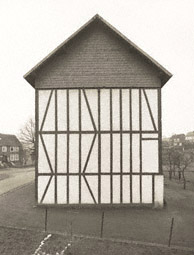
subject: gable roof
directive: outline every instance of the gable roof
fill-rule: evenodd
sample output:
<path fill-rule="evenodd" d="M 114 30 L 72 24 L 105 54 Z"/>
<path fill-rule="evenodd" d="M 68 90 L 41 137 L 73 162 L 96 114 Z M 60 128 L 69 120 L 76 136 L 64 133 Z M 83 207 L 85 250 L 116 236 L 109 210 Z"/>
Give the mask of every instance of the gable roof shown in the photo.
<path fill-rule="evenodd" d="M 0 132 L 0 146 L 21 146 L 21 144 L 17 137 L 15 135 L 5 134 L 1 134 Z"/>
<path fill-rule="evenodd" d="M 160 73 L 161 80 L 162 82 L 162 87 L 172 76 L 173 75 L 155 60 L 141 49 L 135 44 L 116 29 L 100 16 L 100 15 L 96 14 L 96 15 L 81 27 L 67 39 L 56 48 L 41 61 L 36 65 L 28 72 L 24 75 L 24 78 L 34 87 L 35 87 L 34 80 L 35 82 L 36 73 L 39 69 L 47 63 L 47 61 L 57 54 L 60 50 L 61 49 L 66 46 L 67 42 L 68 43 L 84 30 L 90 25 L 95 22 L 101 22 L 120 38 L 120 39 L 124 41 L 132 48 L 141 55 L 144 59 L 155 67 Z"/>

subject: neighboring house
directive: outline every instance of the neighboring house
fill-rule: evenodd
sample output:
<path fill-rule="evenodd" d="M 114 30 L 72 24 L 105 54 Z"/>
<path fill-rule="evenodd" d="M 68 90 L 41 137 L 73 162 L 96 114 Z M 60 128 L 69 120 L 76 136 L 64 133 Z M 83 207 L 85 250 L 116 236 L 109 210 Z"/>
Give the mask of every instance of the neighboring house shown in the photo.
<path fill-rule="evenodd" d="M 153 204 L 163 206 L 163 193 L 164 181 L 161 162 L 162 153 L 161 140 L 161 89 L 172 76 L 169 72 L 98 15 L 96 15 L 80 29 L 32 69 L 23 77 L 35 88 L 36 96 L 36 154 L 36 200 L 39 205 L 88 206 L 120 206 L 134 204 Z"/>
<path fill-rule="evenodd" d="M 22 146 L 20 142 L 15 135 L 5 134 L 0 134 L 0 162 L 3 163 L 7 163 L 11 162 L 15 164 L 21 164 L 22 162 Z"/>
<path fill-rule="evenodd" d="M 185 140 L 190 143 L 194 143 L 194 131 L 190 132 L 188 132 L 185 137 Z"/>
<path fill-rule="evenodd" d="M 185 134 L 177 134 L 173 135 L 170 139 L 171 141 L 171 146 L 176 147 L 184 147 L 185 141 Z"/>

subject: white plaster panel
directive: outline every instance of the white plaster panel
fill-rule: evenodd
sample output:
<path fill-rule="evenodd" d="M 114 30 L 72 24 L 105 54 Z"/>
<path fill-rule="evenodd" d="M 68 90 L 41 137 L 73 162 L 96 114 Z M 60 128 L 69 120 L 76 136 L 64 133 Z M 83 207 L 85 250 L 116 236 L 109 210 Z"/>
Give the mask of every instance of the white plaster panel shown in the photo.
<path fill-rule="evenodd" d="M 57 93 L 57 102 L 58 112 L 57 110 L 58 118 L 58 130 L 61 131 L 67 130 L 67 100 L 66 96 L 67 96 L 66 90 L 58 90 Z"/>
<path fill-rule="evenodd" d="M 164 176 L 162 175 L 155 175 L 155 185 L 154 183 L 155 189 L 154 197 L 155 201 L 154 202 L 156 206 L 161 206 L 162 208 L 164 201 Z"/>
<path fill-rule="evenodd" d="M 72 131 L 78 131 L 79 129 L 79 109 L 78 94 L 78 90 L 69 90 L 69 129 Z"/>
<path fill-rule="evenodd" d="M 130 130 L 130 108 L 129 93 L 129 89 L 122 89 L 122 126 L 123 130 Z"/>
<path fill-rule="evenodd" d="M 101 172 L 110 172 L 110 135 L 108 134 L 102 134 L 101 137 Z"/>
<path fill-rule="evenodd" d="M 158 93 L 157 89 L 145 89 L 146 94 L 148 98 L 149 102 L 152 112 L 156 127 L 158 130 Z"/>
<path fill-rule="evenodd" d="M 113 176 L 113 203 L 120 203 L 120 178 L 123 178 L 119 176 Z"/>
<path fill-rule="evenodd" d="M 120 134 L 113 134 L 113 172 L 120 172 Z"/>
<path fill-rule="evenodd" d="M 130 203 L 130 176 L 128 175 L 123 175 L 122 179 L 123 177 L 123 203 Z"/>
<path fill-rule="evenodd" d="M 132 202 L 135 203 L 140 203 L 140 177 L 137 175 L 133 175 L 132 178 Z"/>
<path fill-rule="evenodd" d="M 100 108 L 101 119 L 100 117 L 101 121 L 101 130 L 110 130 L 110 90 L 108 89 L 101 89 L 100 92 L 100 104 L 101 110 Z"/>
<path fill-rule="evenodd" d="M 79 177 L 77 176 L 69 176 L 69 203 L 71 204 L 75 204 L 79 203 Z"/>
<path fill-rule="evenodd" d="M 38 112 L 39 116 L 39 131 L 42 124 L 43 119 L 47 105 L 51 91 L 52 90 L 40 90 L 38 91 L 39 101 L 39 108 L 38 110 L 39 114 Z"/>
<path fill-rule="evenodd" d="M 110 201 L 110 176 L 101 175 L 101 203 L 108 203 L 109 205 Z"/>
<path fill-rule="evenodd" d="M 57 151 L 57 169 L 58 167 L 57 172 L 60 173 L 66 173 L 67 171 L 67 135 L 65 134 L 58 134 L 58 138 Z"/>
<path fill-rule="evenodd" d="M 43 128 L 43 131 L 51 131 L 55 130 L 55 92 L 53 91 L 49 106 L 45 120 Z"/>
<path fill-rule="evenodd" d="M 51 172 L 46 156 L 42 143 L 41 138 L 40 140 L 40 136 L 39 135 L 39 140 L 38 147 L 39 145 L 38 156 L 38 172 L 41 173 L 51 173 Z"/>
<path fill-rule="evenodd" d="M 39 176 L 38 179 L 38 202 L 40 203 L 42 197 L 46 188 L 48 182 L 50 178 L 49 176 Z M 41 202 L 44 204 L 53 204 L 54 202 L 54 179 L 53 177 L 49 185 L 47 192 L 43 201 Z"/>
<path fill-rule="evenodd" d="M 140 143 L 140 135 L 138 134 L 133 134 L 132 137 L 132 142 L 131 140 L 132 144 L 132 171 L 135 172 L 140 172 L 140 147 L 139 149 Z"/>
<path fill-rule="evenodd" d="M 112 92 L 112 118 L 113 130 L 120 130 L 120 94 L 119 89 L 113 89 Z"/>
<path fill-rule="evenodd" d="M 92 197 L 85 181 L 83 177 L 82 176 L 82 181 L 81 188 L 82 192 L 81 199 L 82 203 L 88 203 L 93 204 L 94 202 L 93 198 Z M 86 176 L 87 181 L 94 197 L 97 203 L 98 201 L 98 176 Z"/>
<path fill-rule="evenodd" d="M 69 137 L 69 172 L 72 173 L 78 173 L 79 171 L 79 135 L 77 134 L 70 134 Z"/>
<path fill-rule="evenodd" d="M 65 176 L 57 176 L 57 200 L 58 204 L 66 204 L 67 202 L 67 177 Z"/>
<path fill-rule="evenodd" d="M 142 203 L 152 203 L 152 176 L 150 175 L 142 175 Z"/>
<path fill-rule="evenodd" d="M 128 134 L 122 134 L 123 140 L 123 172 L 130 172 L 130 135 Z"/>
<path fill-rule="evenodd" d="M 97 129 L 98 125 L 98 90 L 96 89 L 85 89 L 85 94 L 86 92 L 87 97 L 90 107 L 92 114 L 96 127 Z"/>
<path fill-rule="evenodd" d="M 92 120 L 90 116 L 89 111 L 83 91 L 82 90 L 81 97 L 81 123 L 82 121 L 81 128 L 83 130 L 94 130 L 94 128 L 92 124 Z M 86 96 L 88 95 L 85 92 Z M 97 107 L 96 110 L 97 112 Z"/>
<path fill-rule="evenodd" d="M 131 90 L 132 100 L 132 106 L 131 104 L 132 108 L 132 130 L 139 130 L 139 90 L 135 89 L 133 89 Z"/>
<path fill-rule="evenodd" d="M 142 134 L 142 138 L 158 138 L 158 133 L 146 133 L 148 134 L 144 133 L 146 134 Z"/>
<path fill-rule="evenodd" d="M 141 92 L 142 96 L 141 99 L 142 97 L 142 130 L 146 130 L 144 131 L 148 130 L 151 131 L 149 130 L 154 130 L 154 127 L 152 121 L 151 116 L 149 112 L 148 106 L 144 95 L 143 91 Z M 149 101 L 152 100 L 151 97 Z M 152 109 L 150 105 L 151 110 L 152 112 Z"/>
<path fill-rule="evenodd" d="M 142 143 L 142 172 L 149 172 L 154 173 L 158 172 L 158 141 L 156 140 L 143 140 Z"/>
<path fill-rule="evenodd" d="M 98 171 L 98 137 L 96 137 L 95 140 L 90 156 L 86 169 L 86 172 L 89 173 L 97 173 Z M 82 151 L 81 149 L 82 157 L 82 161 L 81 159 L 82 167 L 82 171 L 84 170 L 84 166 L 86 162 L 89 152 L 94 136 L 93 134 L 82 134 Z"/>

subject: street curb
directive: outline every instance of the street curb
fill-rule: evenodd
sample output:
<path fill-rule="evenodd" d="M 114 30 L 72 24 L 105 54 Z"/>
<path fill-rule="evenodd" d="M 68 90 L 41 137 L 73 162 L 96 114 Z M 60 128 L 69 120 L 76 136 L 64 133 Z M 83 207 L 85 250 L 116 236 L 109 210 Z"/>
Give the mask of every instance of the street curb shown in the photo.
<path fill-rule="evenodd" d="M 0 194 L 0 198 L 4 196 L 8 195 L 8 194 L 20 189 L 25 187 L 26 186 L 30 185 L 30 184 L 34 183 L 34 179 L 33 181 L 31 181 L 22 185 L 12 189 L 4 193 Z"/>

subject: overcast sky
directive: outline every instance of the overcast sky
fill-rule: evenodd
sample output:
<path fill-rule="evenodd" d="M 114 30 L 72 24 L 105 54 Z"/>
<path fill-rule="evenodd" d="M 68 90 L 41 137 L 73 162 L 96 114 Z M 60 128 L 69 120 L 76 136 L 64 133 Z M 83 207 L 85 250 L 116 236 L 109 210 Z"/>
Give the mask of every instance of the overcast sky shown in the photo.
<path fill-rule="evenodd" d="M 0 0 L 0 110 L 0 133 L 10 133 L 17 134 L 22 126 L 29 117 L 34 115 L 34 89 L 23 79 L 23 75 L 93 16 L 97 13 L 101 16 L 141 48 L 173 74 L 173 76 L 163 88 L 162 95 L 163 131 L 163 135 L 168 136 L 174 133 L 185 133 L 194 129 L 194 0 L 77 0 Z"/>

